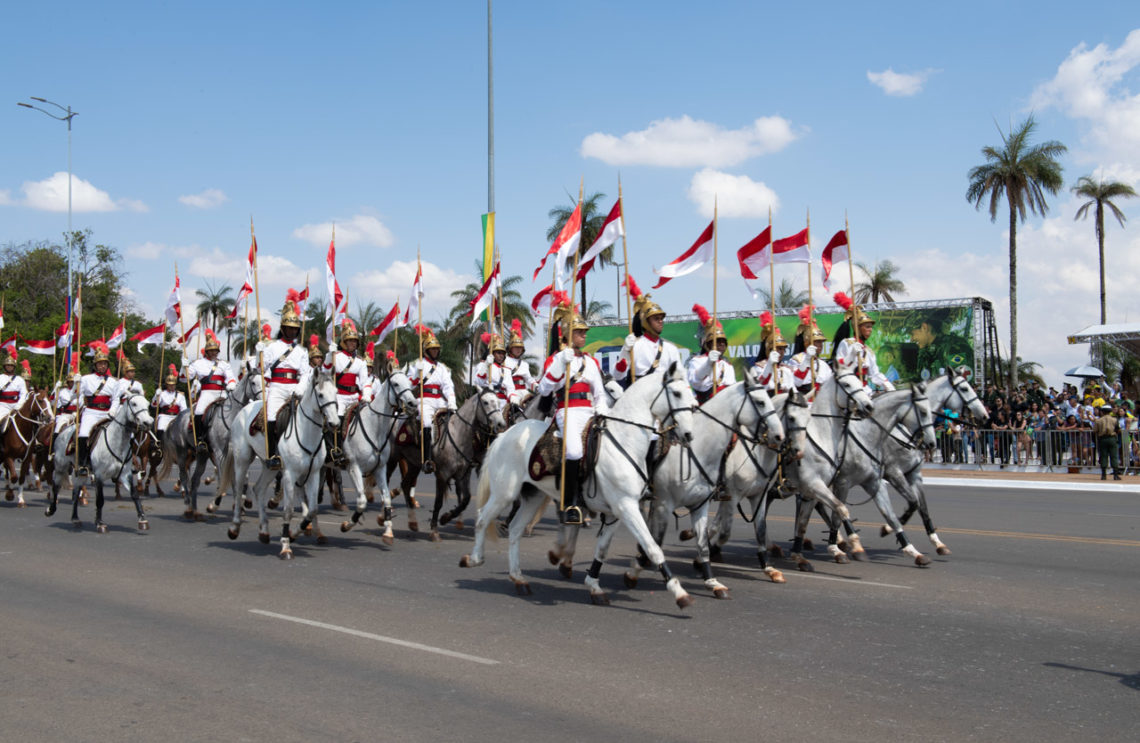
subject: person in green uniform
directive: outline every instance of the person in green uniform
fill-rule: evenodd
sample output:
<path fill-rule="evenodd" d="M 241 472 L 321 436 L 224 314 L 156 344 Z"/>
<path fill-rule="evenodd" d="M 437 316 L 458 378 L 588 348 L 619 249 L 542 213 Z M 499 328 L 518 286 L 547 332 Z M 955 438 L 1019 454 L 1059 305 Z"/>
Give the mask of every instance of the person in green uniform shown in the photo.
<path fill-rule="evenodd" d="M 1121 480 L 1120 469 L 1118 432 L 1119 428 L 1118 420 L 1113 414 L 1112 406 L 1105 404 L 1100 407 L 1101 415 L 1097 419 L 1094 425 L 1094 434 L 1096 439 L 1101 469 L 1101 479 L 1106 481 L 1108 463 L 1111 462 L 1114 480 Z"/>
<path fill-rule="evenodd" d="M 910 331 L 911 339 L 918 347 L 916 363 L 916 371 L 929 370 L 931 377 L 936 376 L 947 370 L 955 370 L 962 366 L 972 367 L 974 362 L 973 350 L 966 339 L 949 332 L 951 323 L 950 310 L 944 309 L 926 313 L 921 323 Z"/>

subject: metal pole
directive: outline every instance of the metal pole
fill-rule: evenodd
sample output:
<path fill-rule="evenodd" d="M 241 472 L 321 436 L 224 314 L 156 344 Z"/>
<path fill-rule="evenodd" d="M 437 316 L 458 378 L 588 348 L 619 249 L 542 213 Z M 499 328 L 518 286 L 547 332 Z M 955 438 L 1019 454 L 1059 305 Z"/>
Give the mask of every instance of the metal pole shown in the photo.
<path fill-rule="evenodd" d="M 492 29 L 492 0 L 487 1 L 487 41 L 488 99 L 488 213 L 494 213 L 495 209 L 494 198 L 494 120 L 493 97 L 493 62 Z"/>

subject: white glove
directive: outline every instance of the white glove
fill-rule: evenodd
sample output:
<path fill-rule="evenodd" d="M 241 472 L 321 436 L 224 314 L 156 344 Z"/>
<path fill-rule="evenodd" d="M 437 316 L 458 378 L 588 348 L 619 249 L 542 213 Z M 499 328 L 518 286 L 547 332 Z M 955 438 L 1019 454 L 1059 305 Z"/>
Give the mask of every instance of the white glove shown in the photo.
<path fill-rule="evenodd" d="M 329 354 L 335 355 L 338 349 L 338 345 L 334 342 L 329 344 L 328 350 Z"/>
<path fill-rule="evenodd" d="M 770 364 L 778 364 L 781 357 L 778 351 L 773 350 L 768 356 L 768 360 Z"/>
<path fill-rule="evenodd" d="M 485 358 L 484 362 L 489 368 L 494 362 L 494 358 L 493 354 L 487 354 L 489 355 Z"/>
<path fill-rule="evenodd" d="M 851 353 L 858 355 L 862 355 L 865 354 L 866 350 L 865 346 L 860 342 L 853 342 L 850 347 Z"/>
<path fill-rule="evenodd" d="M 809 358 L 817 356 L 817 348 L 813 345 L 809 345 L 805 352 Z"/>
<path fill-rule="evenodd" d="M 255 349 L 258 353 L 262 353 L 265 349 L 266 345 L 264 341 L 260 341 L 256 344 Z"/>
<path fill-rule="evenodd" d="M 573 349 L 568 347 L 561 350 L 559 354 L 561 360 L 564 365 L 569 363 L 575 358 L 575 353 Z"/>
<path fill-rule="evenodd" d="M 449 401 L 447 405 L 447 410 L 451 412 L 456 412 L 457 410 L 457 406 L 455 402 Z"/>
<path fill-rule="evenodd" d="M 623 351 L 629 353 L 627 352 L 631 351 L 637 340 L 637 336 L 631 333 L 632 334 L 627 335 L 624 341 L 623 347 Z"/>
<path fill-rule="evenodd" d="M 721 355 L 719 351 L 715 350 L 708 351 L 708 360 L 713 363 L 716 363 L 720 359 Z"/>

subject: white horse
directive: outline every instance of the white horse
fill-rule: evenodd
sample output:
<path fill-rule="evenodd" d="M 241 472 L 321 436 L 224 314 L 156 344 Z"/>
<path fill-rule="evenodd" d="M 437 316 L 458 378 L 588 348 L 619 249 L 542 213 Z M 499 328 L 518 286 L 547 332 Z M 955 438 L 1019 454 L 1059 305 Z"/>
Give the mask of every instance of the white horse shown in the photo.
<path fill-rule="evenodd" d="M 346 532 L 359 523 L 367 506 L 367 497 L 364 482 L 365 477 L 373 475 L 380 490 L 385 526 L 382 540 L 389 545 L 393 543 L 391 495 L 385 475 L 389 457 L 394 447 L 395 434 L 404 419 L 418 419 L 418 402 L 409 379 L 403 371 L 395 369 L 380 386 L 369 404 L 358 406 L 345 434 L 342 446 L 347 462 L 346 468 L 357 493 L 356 507 L 350 519 L 341 523 L 341 531 Z"/>
<path fill-rule="evenodd" d="M 905 525 L 917 509 L 920 514 L 927 535 L 941 557 L 952 553 L 939 537 L 928 512 L 922 477 L 922 465 L 925 457 L 912 447 L 904 447 L 891 441 L 884 462 L 884 477 L 900 494 L 907 502 L 907 508 L 898 519 L 899 524 Z M 979 422 L 988 419 L 988 411 L 968 381 L 961 375 L 952 375 L 948 372 L 927 383 L 927 394 L 930 399 L 932 413 L 939 413 L 946 409 Z M 895 530 L 889 523 L 881 526 L 881 536 L 888 536 Z"/>
<path fill-rule="evenodd" d="M 929 565 L 930 560 L 910 544 L 893 512 L 884 480 L 884 462 L 891 445 L 933 448 L 936 442 L 930 405 L 923 383 L 915 383 L 911 388 L 883 393 L 874 398 L 874 411 L 867 417 L 844 420 L 840 436 L 826 466 L 819 469 L 830 475 L 829 488 L 845 505 L 851 488 L 858 486 L 869 494 L 882 514 L 895 529 L 895 535 L 903 552 L 912 557 L 919 566 Z M 848 515 L 836 510 L 840 515 L 838 522 L 832 514 L 827 516 L 830 528 L 828 549 L 837 562 L 847 562 L 846 557 L 836 543 L 840 521 L 846 532 L 852 557 L 862 560 L 866 553 Z M 797 512 L 797 538 L 805 532 L 812 508 L 804 507 Z M 817 452 L 825 453 L 819 442 L 813 439 L 809 429 L 809 439 Z M 797 469 L 802 473 L 804 461 Z"/>
<path fill-rule="evenodd" d="M 296 488 L 303 488 L 302 515 L 299 531 L 303 531 L 316 518 L 321 466 L 325 457 L 323 427 L 339 425 L 335 384 L 330 374 L 324 370 L 298 384 L 299 399 L 292 403 L 291 414 L 286 407 L 278 412 L 277 424 L 280 434 L 278 452 L 283 462 L 283 520 L 280 559 L 293 559 L 290 527 L 294 509 L 294 500 Z M 245 406 L 234 419 L 229 448 L 219 480 L 220 491 L 231 487 L 236 494 L 241 487 L 253 462 L 265 459 L 266 445 L 263 430 L 251 437 L 249 427 L 255 417 L 262 415 L 262 401 L 256 401 Z M 264 544 L 269 542 L 267 506 L 270 485 L 277 473 L 264 466 L 253 489 L 259 513 L 259 538 Z M 228 531 L 229 539 L 236 539 L 241 531 L 242 499 L 235 497 L 232 524 Z"/>
<path fill-rule="evenodd" d="M 676 362 L 665 369 L 637 378 L 606 416 L 595 416 L 595 425 L 600 425 L 597 461 L 591 474 L 583 481 L 583 493 L 587 508 L 602 515 L 622 519 L 652 563 L 662 573 L 668 589 L 681 608 L 691 605 L 693 600 L 670 571 L 661 548 L 654 542 L 638 505 L 647 483 L 643 469 L 651 438 L 661 423 L 675 428 L 679 440 L 686 445 L 692 440 L 693 394 Z M 509 527 L 509 576 L 520 594 L 530 594 L 530 587 L 520 568 L 519 543 L 526 524 L 546 497 L 558 497 L 559 489 L 552 477 L 536 481 L 530 477 L 528 465 L 531 452 L 549 424 L 528 419 L 517 424 L 497 438 L 486 454 L 477 489 L 478 515 L 472 552 L 461 559 L 460 567 L 483 565 L 485 540 L 496 519 L 521 497 L 524 502 Z M 593 603 L 609 603 L 597 579 L 616 530 L 608 527 L 600 532 L 593 561 L 585 580 Z M 552 560 L 570 560 L 579 528 L 562 526 Z"/>
<path fill-rule="evenodd" d="M 149 523 L 146 518 L 136 489 L 131 486 L 132 468 L 136 432 L 153 424 L 153 419 L 148 411 L 149 405 L 145 397 L 135 394 L 120 403 L 118 410 L 89 438 L 90 473 L 86 482 L 94 481 L 96 488 L 96 509 L 95 526 L 98 533 L 106 533 L 107 526 L 102 517 L 104 502 L 104 482 L 112 482 L 129 491 L 136 509 L 139 530 L 149 530 Z M 70 474 L 75 463 L 73 455 L 68 454 L 67 450 L 76 430 L 75 424 L 69 424 L 58 433 L 55 440 L 53 456 L 54 462 L 53 483 L 50 501 L 44 515 L 50 517 L 56 512 L 59 491 L 63 482 Z M 73 526 L 81 527 L 78 513 L 80 482 L 74 477 L 72 488 L 73 506 L 71 518 Z"/>
<path fill-rule="evenodd" d="M 733 437 L 737 438 L 737 445 L 765 443 L 778 448 L 784 444 L 785 432 L 779 416 L 764 386 L 757 383 L 747 374 L 744 381 L 733 384 L 710 398 L 697 409 L 691 445 L 687 448 L 671 447 L 657 465 L 653 478 L 653 497 L 650 503 L 648 524 L 657 544 L 663 544 L 670 516 L 678 507 L 687 509 L 696 538 L 697 557 L 694 562 L 708 588 L 712 590 L 716 598 L 730 599 L 729 591 L 712 573 L 709 555 L 707 522 L 709 503 L 725 490 L 725 467 Z M 625 576 L 626 586 L 636 585 L 645 556 L 638 554 Z"/>

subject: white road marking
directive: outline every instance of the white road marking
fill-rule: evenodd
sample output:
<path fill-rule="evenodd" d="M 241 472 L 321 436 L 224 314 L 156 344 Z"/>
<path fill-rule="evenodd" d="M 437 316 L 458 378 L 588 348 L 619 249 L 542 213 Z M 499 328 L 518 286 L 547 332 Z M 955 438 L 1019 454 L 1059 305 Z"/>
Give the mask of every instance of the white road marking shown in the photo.
<path fill-rule="evenodd" d="M 487 665 L 498 665 L 500 661 L 479 657 L 445 649 L 339 626 L 322 622 L 256 609 L 249 609 L 250 613 L 325 629 L 363 638 L 396 645 L 406 648 L 428 652 Z"/>
<path fill-rule="evenodd" d="M 1101 516 L 1116 518 L 1122 517 L 1133 518 L 1140 518 L 1140 514 L 1122 514 L 1106 513 L 1090 512 L 1086 515 Z"/>
<path fill-rule="evenodd" d="M 823 580 L 828 581 L 835 581 L 855 586 L 869 586 L 909 590 L 913 590 L 913 586 L 909 586 L 854 579 L 829 576 L 817 575 L 796 570 L 789 569 L 782 571 L 786 576 L 793 575 L 799 578 L 806 578 Z M 763 573 L 763 569 L 744 566 L 731 566 L 725 568 L 728 570 L 741 570 L 750 572 Z"/>

